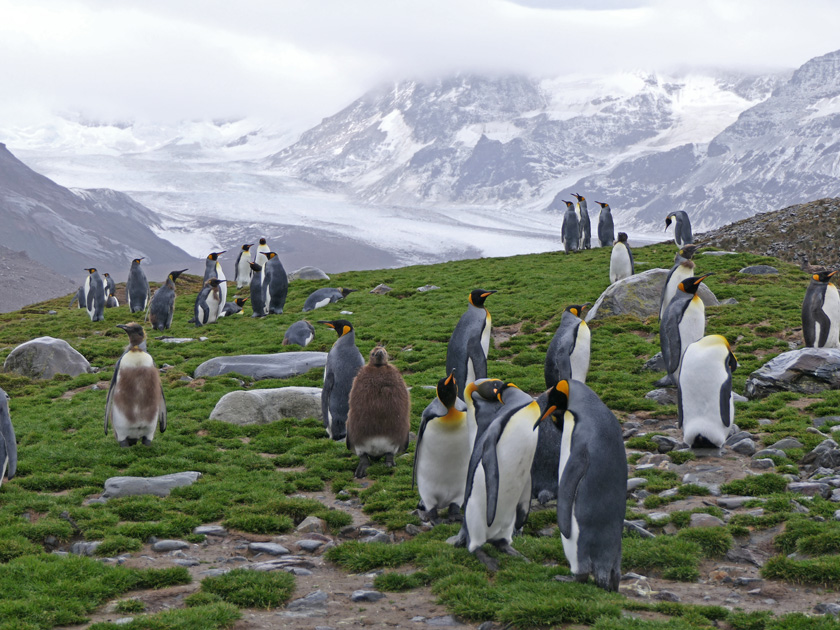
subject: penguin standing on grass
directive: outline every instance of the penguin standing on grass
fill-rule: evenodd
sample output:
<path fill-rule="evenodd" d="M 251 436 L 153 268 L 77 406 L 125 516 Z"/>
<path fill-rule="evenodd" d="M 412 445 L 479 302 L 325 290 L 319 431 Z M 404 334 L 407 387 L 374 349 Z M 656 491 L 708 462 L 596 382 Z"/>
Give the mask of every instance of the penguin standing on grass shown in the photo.
<path fill-rule="evenodd" d="M 268 252 L 266 255 L 267 260 L 264 268 L 264 284 L 268 314 L 282 314 L 284 310 L 288 289 L 288 277 L 283 265 L 279 258 L 275 252 Z"/>
<path fill-rule="evenodd" d="M 802 307 L 802 329 L 806 347 L 827 348 L 840 348 L 840 295 L 836 286 L 831 283 L 831 278 L 838 272 L 823 270 L 813 274 L 805 295 Z"/>
<path fill-rule="evenodd" d="M 660 342 L 667 375 L 657 382 L 657 386 L 677 386 L 682 358 L 688 346 L 705 336 L 705 305 L 697 294 L 700 285 L 704 279 L 712 274 L 708 273 L 701 276 L 687 278 L 678 284 L 678 290 L 666 309 L 660 324 Z"/>
<path fill-rule="evenodd" d="M 106 297 L 115 294 L 115 282 L 107 271 L 103 275 L 103 286 Z"/>
<path fill-rule="evenodd" d="M 114 293 L 113 292 L 108 295 L 106 299 L 105 306 L 107 308 L 115 308 L 119 307 L 119 303 Z"/>
<path fill-rule="evenodd" d="M 665 310 L 677 291 L 677 286 L 684 280 L 695 275 L 695 264 L 692 259 L 697 250 L 700 246 L 696 244 L 690 244 L 680 249 L 675 257 L 675 263 L 669 271 L 662 291 L 660 303 L 660 320 L 662 319 Z"/>
<path fill-rule="evenodd" d="M 609 276 L 611 284 L 631 276 L 635 273 L 634 260 L 628 241 L 628 237 L 626 233 L 620 232 L 611 252 Z"/>
<path fill-rule="evenodd" d="M 129 309 L 132 313 L 145 311 L 149 298 L 150 290 L 148 281 L 141 267 L 141 261 L 145 258 L 141 257 L 133 259 L 130 268 L 126 282 L 126 298 Z"/>
<path fill-rule="evenodd" d="M 581 249 L 591 249 L 591 221 L 588 212 L 588 205 L 585 197 L 576 193 L 572 193 L 577 200 L 580 233 L 579 240 L 579 245 Z"/>
<path fill-rule="evenodd" d="M 485 299 L 497 291 L 491 290 L 475 289 L 468 296 L 469 307 L 459 320 L 448 342 L 446 360 L 446 373 L 454 375 L 459 391 L 459 398 L 464 399 L 464 389 L 467 384 L 487 377 L 487 358 L 489 350 L 492 322 L 490 312 L 484 307 Z"/>
<path fill-rule="evenodd" d="M 152 297 L 149 306 L 149 320 L 153 328 L 157 330 L 162 331 L 170 328 L 174 313 L 175 297 L 175 281 L 187 269 L 170 271 L 163 286 L 159 287 Z"/>
<path fill-rule="evenodd" d="M 682 248 L 686 245 L 694 243 L 690 220 L 685 211 L 673 211 L 665 218 L 665 230 L 667 230 L 671 223 L 675 221 L 674 236 L 675 242 L 678 248 Z"/>
<path fill-rule="evenodd" d="M 158 426 L 162 434 L 166 429 L 167 419 L 166 404 L 159 373 L 151 356 L 145 350 L 146 335 L 142 326 L 134 322 L 124 325 L 117 325 L 129 335 L 129 347 L 116 363 L 106 401 L 104 431 L 107 436 L 109 421 L 112 426 L 117 440 L 121 447 L 133 446 L 139 440 L 146 446 L 150 446 Z"/>
<path fill-rule="evenodd" d="M 92 322 L 95 322 L 104 320 L 104 311 L 106 298 L 102 279 L 95 268 L 86 268 L 89 274 L 83 285 L 84 301 L 85 307 Z"/>
<path fill-rule="evenodd" d="M 690 447 L 721 447 L 733 430 L 734 404 L 732 389 L 732 374 L 737 367 L 737 361 L 726 339 L 720 335 L 708 335 L 688 346 L 683 357 L 678 386 L 678 400 L 679 426 L 683 432 L 683 439 Z"/>
<path fill-rule="evenodd" d="M 546 412 L 560 428 L 562 433 L 558 473 L 557 520 L 565 553 L 574 581 L 585 581 L 591 573 L 598 587 L 617 592 L 620 579 L 621 548 L 627 489 L 627 461 L 620 424 L 614 415 L 593 391 L 584 384 L 576 381 L 560 381 L 549 391 Z"/>
<path fill-rule="evenodd" d="M 257 249 L 255 253 L 253 262 L 263 267 L 267 259 L 266 254 L 272 250 L 267 244 L 267 240 L 263 237 L 259 239 L 259 240 Z"/>
<path fill-rule="evenodd" d="M 222 310 L 221 317 L 226 317 L 232 315 L 242 315 L 244 311 L 243 310 L 244 305 L 248 298 L 246 297 L 236 297 L 233 302 L 227 302 Z"/>
<path fill-rule="evenodd" d="M 349 408 L 349 397 L 354 378 L 365 363 L 355 343 L 355 334 L 352 324 L 347 320 L 318 321 L 335 330 L 339 337 L 328 352 L 324 373 L 324 380 L 321 398 L 321 406 L 324 425 L 330 438 L 334 440 L 343 440 L 346 436 L 346 425 Z"/>
<path fill-rule="evenodd" d="M 0 485 L 2 485 L 3 478 L 10 480 L 15 476 L 17 464 L 17 449 L 15 432 L 11 422 L 8 404 L 9 397 L 4 390 L 0 387 Z"/>
<path fill-rule="evenodd" d="M 546 355 L 544 371 L 545 382 L 549 388 L 561 380 L 573 379 L 585 382 L 589 367 L 590 357 L 591 334 L 588 326 L 581 317 L 583 311 L 590 303 L 580 305 L 573 305 L 567 306 L 562 315 L 560 324 L 550 344 Z"/>
<path fill-rule="evenodd" d="M 425 513 L 422 519 L 437 523 L 439 510 L 447 510 L 449 520 L 458 520 L 460 516 L 460 507 L 463 502 L 467 472 L 472 448 L 467 421 L 467 405 L 457 397 L 458 390 L 454 375 L 450 375 L 439 380 L 436 390 L 436 397 L 423 411 L 415 448 L 412 485 L 416 482 L 421 500 L 420 509 Z"/>
<path fill-rule="evenodd" d="M 498 379 L 483 378 L 467 384 L 463 394 L 467 410 L 467 422 L 469 438 L 469 452 L 471 452 L 476 442 L 497 415 L 502 406 L 502 402 L 498 397 L 499 392 L 504 388 L 505 383 Z"/>
<path fill-rule="evenodd" d="M 225 283 L 221 281 L 217 278 L 213 277 L 206 281 L 203 287 L 196 297 L 194 308 L 194 322 L 196 327 L 198 327 L 216 322 L 220 311 L 223 307 L 222 287 Z"/>
<path fill-rule="evenodd" d="M 250 285 L 250 299 L 253 312 L 251 317 L 260 318 L 266 316 L 265 294 L 262 283 L 263 273 L 262 265 L 254 263 L 249 263 L 252 270 Z"/>
<path fill-rule="evenodd" d="M 608 203 L 600 202 L 595 201 L 601 207 L 598 224 L 598 236 L 600 247 L 609 247 L 615 242 L 614 222 L 611 213 L 611 209 Z"/>
<path fill-rule="evenodd" d="M 74 296 L 69 305 L 69 308 L 72 308 L 73 304 L 75 303 L 79 309 L 85 308 L 84 291 L 84 285 L 80 285 L 74 295 Z"/>
<path fill-rule="evenodd" d="M 252 272 L 250 265 L 251 260 L 250 249 L 253 244 L 243 244 L 235 262 L 235 275 L 234 279 L 236 283 L 236 288 L 239 289 L 250 285 L 251 274 Z"/>
<path fill-rule="evenodd" d="M 580 227 L 577 213 L 574 204 L 570 201 L 563 200 L 567 208 L 564 214 L 564 218 L 561 230 L 561 240 L 564 245 L 564 252 L 568 253 L 579 250 L 580 238 Z"/>
<path fill-rule="evenodd" d="M 227 300 L 227 284 L 225 275 L 218 257 L 226 251 L 215 252 L 208 255 L 205 265 L 205 271 L 203 280 L 206 286 L 208 280 L 215 278 L 219 280 L 219 301 L 217 305 L 217 311 L 212 320 L 214 323 L 220 315 Z"/>

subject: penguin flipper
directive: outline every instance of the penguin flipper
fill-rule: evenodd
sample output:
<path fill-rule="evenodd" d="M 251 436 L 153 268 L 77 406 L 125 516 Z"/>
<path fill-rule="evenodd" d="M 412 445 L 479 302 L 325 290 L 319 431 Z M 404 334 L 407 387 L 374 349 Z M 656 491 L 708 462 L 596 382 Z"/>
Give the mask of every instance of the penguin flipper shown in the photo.
<path fill-rule="evenodd" d="M 722 423 L 727 428 L 731 426 L 732 422 L 730 411 L 731 392 L 732 378 L 731 373 L 727 366 L 727 378 L 722 385 L 719 393 L 720 405 L 720 415 Z"/>
<path fill-rule="evenodd" d="M 629 259 L 630 265 L 630 271 L 631 275 L 635 274 L 635 268 L 634 259 L 631 248 L 625 242 L 625 248 L 626 248 Z"/>
<path fill-rule="evenodd" d="M 487 497 L 486 506 L 486 515 L 487 525 L 489 528 L 495 519 L 499 490 L 499 473 L 497 453 L 496 448 L 498 439 L 501 435 L 488 435 L 483 444 L 481 460 L 483 465 L 485 476 L 485 484 Z"/>
<path fill-rule="evenodd" d="M 573 448 L 569 458 L 562 472 L 562 478 L 558 486 L 557 507 L 557 514 L 558 526 L 562 535 L 567 538 L 571 538 L 572 512 L 578 487 L 588 469 L 589 463 L 589 456 L 582 444 L 577 448 Z"/>
<path fill-rule="evenodd" d="M 514 531 L 520 530 L 524 525 L 527 520 L 530 510 L 532 491 L 532 487 L 533 481 L 532 476 L 529 471 L 528 480 L 523 486 L 523 490 L 516 508 Z"/>
<path fill-rule="evenodd" d="M 817 347 L 825 347 L 830 330 L 831 322 L 822 307 L 816 308 L 815 319 L 820 326 L 820 331 L 819 338 L 814 345 Z"/>
<path fill-rule="evenodd" d="M 117 361 L 114 367 L 114 371 L 110 383 L 108 392 L 106 398 L 106 403 L 104 421 L 104 432 L 107 437 L 108 433 L 108 424 L 112 414 L 113 398 L 122 356 Z"/>
<path fill-rule="evenodd" d="M 487 358 L 481 345 L 480 337 L 475 337 L 468 343 L 467 354 L 468 358 L 472 361 L 474 374 L 476 380 L 487 377 Z"/>
<path fill-rule="evenodd" d="M 432 414 L 428 408 L 423 413 L 415 444 L 415 449 L 412 470 L 412 490 L 414 490 L 416 479 L 417 469 L 417 465 L 423 437 L 426 427 Z"/>
<path fill-rule="evenodd" d="M 332 370 L 326 369 L 323 384 L 321 398 L 321 405 L 324 428 L 328 429 L 330 420 L 329 409 L 329 403 L 333 386 L 334 388 L 335 377 Z"/>
<path fill-rule="evenodd" d="M 158 414 L 158 425 L 160 433 L 164 433 L 167 427 L 167 410 L 165 397 L 162 384 L 161 382 L 160 389 L 161 403 L 161 407 Z"/>

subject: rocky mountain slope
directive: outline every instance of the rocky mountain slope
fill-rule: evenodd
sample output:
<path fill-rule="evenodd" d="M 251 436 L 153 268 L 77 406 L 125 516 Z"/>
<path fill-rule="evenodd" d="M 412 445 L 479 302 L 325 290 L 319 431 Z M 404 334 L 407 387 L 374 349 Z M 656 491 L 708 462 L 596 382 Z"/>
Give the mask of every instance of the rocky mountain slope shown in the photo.
<path fill-rule="evenodd" d="M 75 291 L 79 283 L 58 273 L 36 261 L 32 260 L 25 252 L 19 252 L 0 246 L 0 312 L 9 312 L 17 310 L 24 306 L 70 293 Z"/>

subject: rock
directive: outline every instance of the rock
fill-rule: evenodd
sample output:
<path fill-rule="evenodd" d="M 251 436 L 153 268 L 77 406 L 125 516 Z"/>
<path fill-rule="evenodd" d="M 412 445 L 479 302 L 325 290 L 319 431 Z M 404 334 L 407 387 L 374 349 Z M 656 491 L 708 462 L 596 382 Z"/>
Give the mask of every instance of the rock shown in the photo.
<path fill-rule="evenodd" d="M 758 470 L 766 470 L 771 469 L 775 467 L 775 463 L 772 459 L 764 458 L 754 459 L 750 462 L 750 468 Z"/>
<path fill-rule="evenodd" d="M 324 368 L 326 361 L 327 352 L 296 351 L 261 355 L 240 355 L 217 357 L 204 362 L 197 367 L 194 373 L 195 378 L 214 376 L 230 373 L 235 373 L 250 377 L 256 380 L 271 378 L 281 379 L 304 374 L 314 368 Z"/>
<path fill-rule="evenodd" d="M 253 542 L 248 545 L 249 550 L 253 553 L 266 553 L 270 555 L 283 555 L 290 554 L 290 551 L 285 547 L 277 543 L 265 542 Z"/>
<path fill-rule="evenodd" d="M 325 616 L 327 611 L 326 606 L 328 599 L 328 594 L 320 589 L 310 593 L 304 597 L 293 601 L 288 604 L 285 611 L 277 614 L 281 616 L 294 617 L 304 617 Z"/>
<path fill-rule="evenodd" d="M 283 570 L 289 572 L 294 572 L 295 569 L 304 567 L 309 568 L 313 567 L 312 562 L 301 556 L 293 555 L 285 555 L 271 559 L 251 564 L 248 569 L 261 572 L 270 572 L 279 570 Z"/>
<path fill-rule="evenodd" d="M 459 626 L 464 625 L 458 621 L 451 615 L 441 616 L 442 617 L 429 618 L 425 620 L 425 624 L 431 626 L 438 627 Z"/>
<path fill-rule="evenodd" d="M 734 402 L 747 402 L 749 399 L 746 397 L 739 394 L 735 392 L 732 392 L 732 397 Z"/>
<path fill-rule="evenodd" d="M 648 371 L 665 371 L 666 367 L 665 365 L 663 356 L 661 351 L 653 356 L 644 363 L 642 369 Z"/>
<path fill-rule="evenodd" d="M 383 295 L 388 293 L 392 291 L 392 288 L 384 284 L 379 284 L 370 291 L 371 294 Z"/>
<path fill-rule="evenodd" d="M 107 499 L 119 497 L 150 494 L 161 497 L 168 497 L 172 488 L 192 485 L 202 476 L 200 472 L 189 471 L 153 477 L 113 477 L 106 480 L 104 486 L 104 491 L 101 498 Z"/>
<path fill-rule="evenodd" d="M 801 349 L 782 353 L 751 374 L 747 380 L 745 388 L 746 396 L 751 399 L 761 398 L 778 391 L 791 391 L 799 393 L 811 394 L 826 390 L 840 388 L 840 349 L 812 348 Z"/>
<path fill-rule="evenodd" d="M 427 284 L 416 289 L 419 292 L 425 292 L 435 290 L 439 290 L 440 288 L 439 286 Z"/>
<path fill-rule="evenodd" d="M 734 452 L 748 456 L 752 456 L 756 451 L 756 444 L 752 439 L 746 438 L 747 439 L 742 439 L 737 442 L 730 447 Z"/>
<path fill-rule="evenodd" d="M 737 252 L 729 251 L 705 251 L 701 253 L 704 255 L 716 256 L 737 255 Z"/>
<path fill-rule="evenodd" d="M 751 439 L 752 435 L 746 431 L 738 431 L 729 435 L 726 440 L 724 444 L 727 446 L 731 446 L 740 441 L 744 439 Z"/>
<path fill-rule="evenodd" d="M 670 514 L 665 512 L 652 512 L 648 514 L 649 520 L 655 525 L 662 525 L 670 520 Z"/>
<path fill-rule="evenodd" d="M 321 388 L 313 387 L 285 387 L 269 389 L 256 389 L 245 391 L 234 391 L 224 395 L 217 403 L 210 415 L 210 419 L 239 425 L 266 424 L 285 418 L 314 418 L 321 419 Z"/>
<path fill-rule="evenodd" d="M 736 509 L 742 507 L 746 502 L 755 500 L 764 501 L 764 499 L 756 499 L 755 497 L 743 496 L 731 496 L 729 497 L 720 497 L 716 499 L 717 505 L 725 509 L 730 510 Z"/>
<path fill-rule="evenodd" d="M 758 275 L 765 275 L 778 274 L 779 272 L 777 268 L 767 265 L 754 265 L 752 266 L 748 266 L 740 270 L 739 273 L 745 274 Z"/>
<path fill-rule="evenodd" d="M 680 441 L 668 436 L 659 435 L 655 435 L 650 438 L 657 444 L 659 453 L 667 453 L 675 449 L 680 445 Z"/>
<path fill-rule="evenodd" d="M 51 379 L 57 374 L 67 374 L 74 377 L 92 371 L 91 365 L 84 356 L 70 346 L 66 341 L 47 336 L 43 336 L 21 344 L 13 349 L 4 362 L 3 371 L 15 373 L 32 378 L 45 379 Z"/>
<path fill-rule="evenodd" d="M 200 572 L 200 574 L 209 577 L 215 577 L 229 573 L 231 569 L 227 568 L 216 568 Z"/>
<path fill-rule="evenodd" d="M 757 559 L 749 547 L 745 546 L 734 547 L 725 554 L 726 559 L 732 562 L 747 563 L 757 567 L 763 566 L 761 562 Z"/>
<path fill-rule="evenodd" d="M 786 454 L 782 451 L 777 449 L 768 449 L 770 448 L 758 451 L 752 455 L 752 459 L 759 459 L 773 457 L 778 457 L 785 458 Z"/>
<path fill-rule="evenodd" d="M 784 450 L 786 449 L 803 448 L 804 445 L 799 441 L 792 437 L 788 437 L 774 443 L 770 448 Z"/>
<path fill-rule="evenodd" d="M 166 540 L 162 540 L 155 542 L 152 546 L 152 550 L 158 552 L 164 552 L 180 550 L 189 548 L 190 544 L 185 541 L 168 539 Z"/>
<path fill-rule="evenodd" d="M 664 405 L 677 404 L 677 388 L 660 388 L 651 391 L 645 394 L 645 398 L 654 401 L 659 404 Z"/>
<path fill-rule="evenodd" d="M 655 599 L 672 602 L 680 602 L 681 600 L 679 596 L 675 593 L 671 591 L 665 590 L 658 591 L 655 596 Z"/>
<path fill-rule="evenodd" d="M 298 541 L 297 546 L 301 549 L 310 552 L 314 552 L 324 545 L 324 541 L 310 539 L 307 539 Z"/>
<path fill-rule="evenodd" d="M 634 478 L 629 478 L 627 481 L 627 491 L 631 492 L 636 489 L 647 484 L 649 480 L 643 477 L 636 477 Z"/>
<path fill-rule="evenodd" d="M 658 493 L 658 496 L 664 499 L 668 499 L 676 496 L 680 493 L 678 488 L 671 488 Z"/>
<path fill-rule="evenodd" d="M 227 535 L 227 530 L 223 527 L 219 525 L 203 525 L 197 527 L 193 529 L 193 534 L 200 535 L 210 536 L 223 537 Z"/>
<path fill-rule="evenodd" d="M 834 616 L 840 616 L 840 605 L 833 603 L 820 603 L 815 606 L 814 611 L 820 614 Z"/>
<path fill-rule="evenodd" d="M 383 593 L 373 590 L 355 590 L 350 597 L 351 601 L 356 602 L 375 602 L 385 597 Z"/>
<path fill-rule="evenodd" d="M 833 517 L 835 521 L 840 521 L 840 510 L 836 510 L 833 514 Z"/>
<path fill-rule="evenodd" d="M 833 469 L 840 467 L 840 451 L 836 442 L 829 438 L 824 440 L 810 452 L 804 455 L 800 464 Z"/>
<path fill-rule="evenodd" d="M 725 525 L 723 520 L 710 514 L 702 513 L 693 513 L 690 517 L 689 527 L 693 528 L 698 527 L 721 527 Z"/>
<path fill-rule="evenodd" d="M 200 561 L 193 559 L 176 559 L 173 561 L 175 565 L 187 567 L 187 568 L 200 565 Z"/>
<path fill-rule="evenodd" d="M 831 495 L 832 489 L 830 485 L 824 483 L 812 482 L 795 482 L 788 484 L 786 490 L 792 493 L 801 494 L 807 496 L 815 496 L 819 495 L 826 499 Z"/>
<path fill-rule="evenodd" d="M 102 543 L 102 541 L 79 541 L 71 545 L 69 551 L 72 554 L 82 556 L 93 556 L 96 550 Z"/>
<path fill-rule="evenodd" d="M 815 428 L 819 428 L 827 423 L 836 424 L 840 424 L 840 416 L 822 416 L 824 417 L 813 418 L 812 423 Z"/>
<path fill-rule="evenodd" d="M 302 533 L 323 533 L 326 529 L 326 523 L 323 519 L 313 516 L 308 516 L 296 527 L 295 531 Z"/>
<path fill-rule="evenodd" d="M 177 344 L 181 344 L 196 341 L 196 338 L 175 337 L 166 336 L 162 336 L 154 338 L 164 343 Z"/>
<path fill-rule="evenodd" d="M 316 267 L 310 266 L 304 266 L 287 274 L 287 277 L 290 282 L 297 280 L 329 280 L 330 278 L 324 271 Z"/>
<path fill-rule="evenodd" d="M 594 320 L 616 315 L 630 314 L 642 319 L 659 314 L 661 293 L 669 270 L 656 268 L 639 273 L 619 281 L 609 286 L 598 299 L 586 316 L 585 321 L 589 322 Z M 697 294 L 703 301 L 706 306 L 718 306 L 718 300 L 707 286 L 702 284 Z"/>

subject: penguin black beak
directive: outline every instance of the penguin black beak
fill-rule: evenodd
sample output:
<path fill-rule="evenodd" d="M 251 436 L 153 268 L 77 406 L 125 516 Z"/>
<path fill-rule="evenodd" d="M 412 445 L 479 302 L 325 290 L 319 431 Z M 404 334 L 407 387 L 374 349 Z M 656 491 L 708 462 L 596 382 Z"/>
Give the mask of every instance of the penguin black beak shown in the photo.
<path fill-rule="evenodd" d="M 335 325 L 332 322 L 323 320 L 319 320 L 317 323 L 326 325 L 327 326 L 331 328 L 335 329 Z"/>
<path fill-rule="evenodd" d="M 714 275 L 714 272 L 709 272 L 699 277 L 695 282 L 695 284 L 699 284 L 701 282 L 706 278 L 712 275 Z"/>

